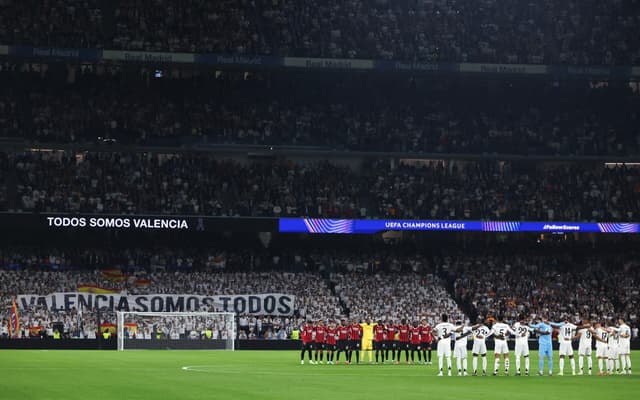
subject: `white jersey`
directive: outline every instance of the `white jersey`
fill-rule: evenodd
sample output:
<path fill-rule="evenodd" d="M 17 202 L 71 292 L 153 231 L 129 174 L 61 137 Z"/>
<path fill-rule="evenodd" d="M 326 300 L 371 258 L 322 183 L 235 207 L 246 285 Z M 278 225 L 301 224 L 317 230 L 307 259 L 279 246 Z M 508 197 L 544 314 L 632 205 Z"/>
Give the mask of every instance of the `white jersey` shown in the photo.
<path fill-rule="evenodd" d="M 436 325 L 434 329 L 435 333 L 439 339 L 439 343 L 448 344 L 450 345 L 451 341 L 451 336 L 444 338 L 445 335 L 453 333 L 456 329 L 454 325 L 447 322 L 443 322 Z"/>
<path fill-rule="evenodd" d="M 593 339 L 592 338 L 592 334 L 590 330 L 585 328 L 578 330 L 579 335 L 580 333 L 579 346 L 581 348 L 591 348 Z"/>
<path fill-rule="evenodd" d="M 489 328 L 484 325 L 481 325 L 472 331 L 473 332 L 473 336 L 474 342 L 480 342 L 484 343 L 487 337 L 491 336 L 491 330 L 490 332 Z"/>
<path fill-rule="evenodd" d="M 462 326 L 460 327 L 456 327 L 456 330 L 460 328 L 462 328 L 462 332 L 457 332 L 455 333 L 456 337 L 455 344 L 456 347 L 467 347 L 468 339 L 468 335 L 466 335 L 462 337 L 461 335 L 471 332 L 471 327 L 466 326 Z"/>
<path fill-rule="evenodd" d="M 558 341 L 561 342 L 571 342 L 576 333 L 577 326 L 571 323 L 562 323 L 559 329 L 558 336 Z"/>
<path fill-rule="evenodd" d="M 620 335 L 619 344 L 619 354 L 624 355 L 630 354 L 630 348 L 631 330 L 629 326 L 625 324 L 621 324 L 619 328 L 619 337 Z M 625 337 L 621 337 L 624 335 Z"/>
<path fill-rule="evenodd" d="M 494 336 L 500 336 L 504 336 L 504 339 L 499 339 L 496 337 L 495 340 L 498 341 L 502 340 L 503 342 L 509 335 L 510 334 L 515 334 L 515 333 L 507 324 L 500 322 L 494 324 L 491 331 Z"/>
<path fill-rule="evenodd" d="M 618 346 L 619 336 L 619 329 L 614 327 L 609 327 L 610 333 L 608 339 L 608 345 L 610 348 L 614 348 Z"/>
<path fill-rule="evenodd" d="M 516 344 L 521 343 L 527 343 L 528 345 L 528 340 L 530 336 L 530 333 L 532 330 L 529 326 L 521 324 L 522 323 L 518 322 L 514 324 L 513 330 L 515 333 L 516 340 Z"/>
<path fill-rule="evenodd" d="M 596 335 L 601 339 L 605 342 L 604 343 L 600 341 L 596 341 L 596 348 L 606 348 L 609 338 L 609 332 L 608 332 L 602 328 L 598 328 L 596 331 Z"/>
<path fill-rule="evenodd" d="M 630 342 L 631 336 L 631 331 L 630 327 L 626 324 L 623 324 L 619 326 L 619 330 L 620 340 L 621 343 Z M 625 336 L 627 337 L 622 337 Z"/>

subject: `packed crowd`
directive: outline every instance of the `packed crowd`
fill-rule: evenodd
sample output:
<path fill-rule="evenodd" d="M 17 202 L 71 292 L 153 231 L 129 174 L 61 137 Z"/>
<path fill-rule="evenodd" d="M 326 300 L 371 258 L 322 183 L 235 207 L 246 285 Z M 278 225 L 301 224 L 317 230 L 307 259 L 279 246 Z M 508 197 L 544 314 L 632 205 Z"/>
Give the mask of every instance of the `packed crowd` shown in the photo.
<path fill-rule="evenodd" d="M 442 284 L 439 277 L 430 274 L 426 275 L 389 273 L 385 274 L 366 275 L 335 273 L 330 278 L 335 285 L 336 292 L 349 310 L 351 315 L 368 316 L 373 320 L 398 321 L 405 318 L 411 321 L 426 319 L 433 326 L 444 312 L 456 321 L 466 319 L 464 314 Z"/>
<path fill-rule="evenodd" d="M 312 252 L 303 257 L 313 264 L 314 272 L 283 272 L 276 269 L 269 272 L 238 272 L 222 269 L 199 272 L 180 271 L 168 272 L 133 266 L 107 269 L 83 269 L 52 271 L 49 263 L 62 256 L 50 256 L 44 259 L 33 256 L 28 264 L 18 259 L 16 250 L 10 258 L 4 250 L 0 272 L 0 321 L 7 319 L 14 294 L 42 294 L 79 291 L 83 287 L 90 286 L 127 294 L 183 294 L 205 295 L 283 293 L 296 295 L 295 310 L 293 316 L 239 315 L 237 321 L 239 338 L 281 339 L 290 337 L 293 330 L 307 320 L 327 319 L 333 321 L 344 319 L 398 321 L 405 318 L 410 321 L 426 319 L 429 324 L 435 324 L 442 313 L 448 314 L 453 321 L 474 320 L 486 321 L 500 315 L 513 322 L 521 315 L 549 315 L 552 319 L 561 320 L 566 314 L 573 319 L 590 318 L 597 319 L 621 316 L 636 326 L 640 318 L 637 314 L 640 273 L 633 254 L 615 255 L 606 254 L 585 256 L 551 253 L 547 255 L 466 255 L 436 256 L 416 253 L 397 257 L 399 261 L 389 262 L 393 252 L 389 252 L 386 261 L 379 251 L 366 256 L 356 256 L 347 252 L 326 253 Z M 88 332 L 95 331 L 97 317 L 94 309 L 48 310 L 38 303 L 20 311 L 21 325 L 28 336 L 41 335 L 29 327 L 41 327 L 45 334 L 61 323 L 68 337 L 91 337 Z M 179 326 L 166 326 L 165 338 L 177 334 L 181 337 L 201 336 L 202 328 L 191 329 L 187 335 Z M 102 323 L 114 324 L 116 314 L 104 310 L 100 315 Z M 155 335 L 158 322 L 150 321 L 145 326 Z"/>
<path fill-rule="evenodd" d="M 379 77 L 343 75 L 262 73 L 248 76 L 238 73 L 225 73 L 217 78 L 206 76 L 178 79 L 150 79 L 93 72 L 79 73 L 73 83 L 61 84 L 62 77 L 43 79 L 40 72 L 32 73 L 6 71 L 0 74 L 0 82 L 6 85 L 0 98 L 0 136 L 13 136 L 43 143 L 103 143 L 105 139 L 144 145 L 221 144 L 312 146 L 342 150 L 447 153 L 553 155 L 636 155 L 640 147 L 639 119 L 640 93 L 637 87 L 586 87 L 582 85 L 545 83 L 524 81 L 495 83 L 490 90 L 483 82 L 430 81 L 403 77 Z"/>
<path fill-rule="evenodd" d="M 523 257 L 460 257 L 450 259 L 447 264 L 450 276 L 454 278 L 454 293 L 460 304 L 467 307 L 472 317 L 477 316 L 482 320 L 491 316 L 503 314 L 507 318 L 517 319 L 519 315 L 555 315 L 558 319 L 562 315 L 570 315 L 578 318 L 609 319 L 621 315 L 636 323 L 640 317 L 637 312 L 639 304 L 640 266 L 631 254 L 601 257 L 583 257 L 577 254 L 566 254 L 554 257 L 535 255 Z"/>
<path fill-rule="evenodd" d="M 404 218 L 581 221 L 634 221 L 640 214 L 640 169 L 621 166 L 611 167 L 577 164 L 532 166 L 515 162 L 464 162 L 458 161 L 419 163 L 385 161 L 365 161 L 352 166 L 342 166 L 327 162 L 309 163 L 218 160 L 210 155 L 175 155 L 140 153 L 40 153 L 10 153 L 10 174 L 15 174 L 15 198 L 8 200 L 10 210 L 83 213 L 140 213 L 239 216 L 381 217 Z"/>
<path fill-rule="evenodd" d="M 539 0 L 523 5 L 520 1 L 470 0 L 394 1 L 382 0 L 371 3 L 360 0 L 320 2 L 316 0 L 286 1 L 258 0 L 249 2 L 188 0 L 179 1 L 151 0 L 104 2 L 94 0 L 20 1 L 0 1 L 0 42 L 43 46 L 111 48 L 133 50 L 230 53 L 247 55 L 262 54 L 285 56 L 394 59 L 431 62 L 440 61 L 569 64 L 637 64 L 640 57 L 636 39 L 640 35 L 639 4 L 636 0 L 588 1 Z"/>

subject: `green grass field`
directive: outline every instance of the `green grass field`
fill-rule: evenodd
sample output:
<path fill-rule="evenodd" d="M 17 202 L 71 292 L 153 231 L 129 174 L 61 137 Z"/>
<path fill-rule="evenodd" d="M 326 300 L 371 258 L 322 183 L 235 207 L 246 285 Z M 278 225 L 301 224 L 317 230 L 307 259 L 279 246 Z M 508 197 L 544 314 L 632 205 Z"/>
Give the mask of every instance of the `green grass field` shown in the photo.
<path fill-rule="evenodd" d="M 287 351 L 129 351 L 123 352 L 103 351 L 0 351 L 0 400 L 93 399 L 120 399 L 124 400 L 147 399 L 161 400 L 168 399 L 331 399 L 416 399 L 441 398 L 464 399 L 579 399 L 634 399 L 640 392 L 640 374 L 629 376 L 577 376 L 481 377 L 436 377 L 437 366 L 416 365 L 299 365 L 299 352 Z M 634 352 L 633 364 L 640 373 L 640 352 Z M 533 352 L 532 371 L 537 371 L 537 354 Z M 568 362 L 564 372 L 570 371 Z M 512 358 L 512 375 L 514 371 L 514 363 Z M 557 369 L 557 355 L 554 359 Z"/>

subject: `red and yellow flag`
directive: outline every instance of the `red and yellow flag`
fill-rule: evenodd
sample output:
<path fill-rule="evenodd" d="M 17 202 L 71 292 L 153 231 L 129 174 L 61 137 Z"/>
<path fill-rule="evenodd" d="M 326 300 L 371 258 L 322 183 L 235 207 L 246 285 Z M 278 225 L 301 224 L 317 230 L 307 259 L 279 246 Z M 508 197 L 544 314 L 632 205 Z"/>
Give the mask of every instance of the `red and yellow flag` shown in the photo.
<path fill-rule="evenodd" d="M 113 268 L 109 269 L 108 269 L 101 271 L 101 274 L 103 278 L 109 280 L 113 282 L 121 282 L 125 281 L 128 277 L 128 275 L 124 274 L 121 270 Z"/>
<path fill-rule="evenodd" d="M 94 285 L 78 285 L 77 287 L 77 291 L 80 292 L 84 293 L 103 294 L 116 294 L 120 292 L 120 290 L 116 289 L 106 288 Z"/>
<path fill-rule="evenodd" d="M 18 309 L 17 305 L 16 298 L 14 297 L 9 318 L 8 329 L 9 337 L 13 338 L 14 337 L 19 337 L 20 333 L 20 325 Z"/>

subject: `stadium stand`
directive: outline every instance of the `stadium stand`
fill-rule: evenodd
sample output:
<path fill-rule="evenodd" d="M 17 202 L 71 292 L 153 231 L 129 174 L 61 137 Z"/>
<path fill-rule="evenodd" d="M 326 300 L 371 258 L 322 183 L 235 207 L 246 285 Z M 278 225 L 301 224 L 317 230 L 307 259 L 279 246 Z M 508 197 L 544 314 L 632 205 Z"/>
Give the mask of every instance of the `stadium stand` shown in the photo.
<path fill-rule="evenodd" d="M 293 2 L 266 0 L 248 2 L 191 0 L 178 1 L 154 0 L 103 2 L 92 0 L 66 0 L 48 2 L 4 0 L 0 4 L 0 43 L 45 46 L 111 48 L 115 49 L 246 54 L 262 54 L 290 56 L 393 59 L 427 61 L 619 65 L 637 64 L 640 58 L 637 40 L 640 25 L 637 1 L 573 1 L 539 0 L 523 5 L 520 1 L 470 0 L 394 1 L 382 0 L 371 3 L 358 0 L 344 2 L 307 0 Z"/>
<path fill-rule="evenodd" d="M 72 292 L 85 285 L 109 288 L 120 293 L 137 294 L 179 293 L 201 294 L 288 293 L 296 296 L 295 313 L 292 317 L 239 315 L 239 335 L 244 338 L 285 339 L 305 319 L 369 318 L 398 321 L 403 318 L 410 320 L 425 318 L 431 323 L 437 322 L 440 314 L 447 313 L 454 319 L 486 320 L 501 314 L 510 322 L 522 315 L 549 315 L 559 321 L 565 315 L 577 318 L 608 318 L 621 315 L 637 327 L 637 288 L 640 281 L 636 255 L 632 252 L 614 254 L 615 248 L 569 254 L 562 249 L 575 248 L 570 245 L 533 253 L 517 249 L 503 254 L 480 254 L 477 250 L 444 252 L 444 256 L 392 248 L 383 252 L 357 251 L 300 251 L 294 256 L 287 251 L 266 257 L 250 251 L 242 255 L 230 253 L 223 254 L 182 250 L 180 258 L 170 249 L 87 250 L 79 252 L 72 250 L 10 248 L 2 251 L 0 275 L 1 320 L 7 317 L 12 294 Z M 28 337 L 29 327 L 40 326 L 46 332 L 55 322 L 63 322 L 68 337 L 87 337 L 96 326 L 96 310 L 52 311 L 36 305 L 21 311 L 22 324 Z M 248 258 L 271 259 L 276 263 L 265 267 L 266 272 L 250 272 Z M 102 322 L 113 323 L 115 314 L 104 311 L 100 317 Z M 305 272 L 285 272 L 296 270 L 295 262 L 305 264 Z M 122 272 L 122 279 L 115 279 L 107 273 Z M 117 261 L 129 260 L 119 267 Z"/>
<path fill-rule="evenodd" d="M 244 162 L 217 159 L 206 154 L 92 153 L 82 154 L 32 152 L 7 155 L 12 171 L 16 176 L 14 209 L 26 211 L 53 212 L 193 214 L 233 216 L 279 216 L 370 217 L 589 221 L 593 220 L 632 221 L 640 215 L 640 169 L 622 166 L 570 164 L 532 165 L 526 163 L 494 161 L 478 162 L 448 161 L 398 164 L 389 160 L 365 161 L 352 167 L 327 162 Z"/>
<path fill-rule="evenodd" d="M 227 72 L 216 75 L 195 71 L 166 71 L 166 77 L 158 79 L 149 76 L 153 70 L 134 67 L 132 71 L 108 71 L 109 65 L 70 71 L 41 67 L 44 71 L 23 72 L 20 66 L 6 66 L 0 76 L 6 90 L 0 99 L 0 136 L 23 138 L 32 143 L 102 143 L 107 139 L 123 144 L 155 145 L 230 144 L 291 146 L 317 146 L 326 149 L 405 152 L 542 155 L 592 155 L 623 156 L 637 154 L 640 148 L 640 135 L 637 130 L 640 95 L 637 85 L 596 85 L 583 82 L 564 83 L 521 80 L 488 83 L 471 79 L 462 81 L 421 79 L 409 76 L 384 76 L 364 74 L 253 73 Z"/>

